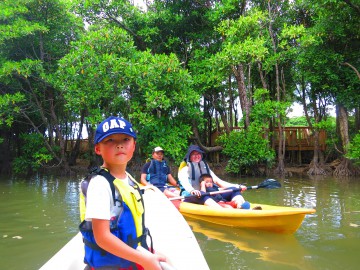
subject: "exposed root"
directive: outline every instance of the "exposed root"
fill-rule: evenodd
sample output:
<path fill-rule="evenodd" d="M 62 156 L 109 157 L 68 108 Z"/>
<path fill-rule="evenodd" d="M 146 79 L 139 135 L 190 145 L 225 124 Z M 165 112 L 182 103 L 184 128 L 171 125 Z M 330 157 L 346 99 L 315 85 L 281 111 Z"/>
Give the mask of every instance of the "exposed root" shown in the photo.
<path fill-rule="evenodd" d="M 325 169 L 320 165 L 318 164 L 313 163 L 315 162 L 311 162 L 309 166 L 309 170 L 307 172 L 308 175 L 325 175 L 327 174 Z"/>
<path fill-rule="evenodd" d="M 354 166 L 351 161 L 345 158 L 343 158 L 339 164 L 335 168 L 333 175 L 339 177 L 344 177 L 358 175 L 360 174 L 360 170 L 359 168 Z"/>
<path fill-rule="evenodd" d="M 283 177 L 291 177 L 292 175 L 292 173 L 288 171 L 284 168 L 280 168 L 279 165 L 274 171 L 273 173 L 276 175 Z"/>

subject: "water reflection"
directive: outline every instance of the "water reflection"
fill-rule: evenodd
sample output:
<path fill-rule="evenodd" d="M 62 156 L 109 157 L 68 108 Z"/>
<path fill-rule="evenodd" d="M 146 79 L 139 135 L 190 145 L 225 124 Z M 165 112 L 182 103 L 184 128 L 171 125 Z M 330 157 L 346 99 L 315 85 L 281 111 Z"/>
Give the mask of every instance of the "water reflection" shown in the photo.
<path fill-rule="evenodd" d="M 256 259 L 277 264 L 293 267 L 299 269 L 316 269 L 312 263 L 306 259 L 311 255 L 306 250 L 293 235 L 286 235 L 263 232 L 233 228 L 226 230 L 225 231 L 223 226 L 207 223 L 190 218 L 186 218 L 193 231 L 205 235 L 208 239 L 208 241 L 215 239 L 224 243 L 225 244 L 231 244 L 243 252 L 248 252 L 256 254 Z"/>
<path fill-rule="evenodd" d="M 79 223 L 78 198 L 78 182 L 67 179 L 49 175 L 43 176 L 38 175 L 28 179 L 0 179 L 0 205 L 1 209 L 0 224 L 0 252 L 2 259 L 2 269 L 38 269 L 41 264 L 53 254 L 73 236 L 77 231 L 77 224 Z"/>
<path fill-rule="evenodd" d="M 360 178 L 339 179 L 328 177 L 311 177 L 293 178 L 277 180 L 282 183 L 282 188 L 272 190 L 262 189 L 245 191 L 244 195 L 247 200 L 267 204 L 314 208 L 318 211 L 312 215 L 307 215 L 298 231 L 293 235 L 283 235 L 229 228 L 189 219 L 211 270 L 260 269 L 278 270 L 303 269 L 335 270 L 340 269 L 358 269 L 358 257 L 360 234 Z M 29 179 L 13 178 L 0 178 L 0 249 L 2 269 L 37 269 L 78 232 L 79 217 L 78 204 L 78 184 L 82 177 L 68 178 L 49 175 L 38 175 Z M 231 179 L 227 177 L 226 179 L 251 185 L 255 185 L 265 180 L 260 178 L 239 179 Z"/>

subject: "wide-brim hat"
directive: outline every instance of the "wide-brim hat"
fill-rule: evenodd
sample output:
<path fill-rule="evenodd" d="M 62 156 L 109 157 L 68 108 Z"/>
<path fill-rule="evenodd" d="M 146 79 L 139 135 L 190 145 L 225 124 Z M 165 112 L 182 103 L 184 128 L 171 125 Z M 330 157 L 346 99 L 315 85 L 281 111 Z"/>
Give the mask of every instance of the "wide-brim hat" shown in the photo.
<path fill-rule="evenodd" d="M 119 117 L 111 116 L 103 121 L 99 124 L 96 130 L 94 141 L 95 145 L 96 144 L 100 142 L 107 137 L 114 134 L 125 134 L 130 136 L 136 139 L 136 134 L 132 128 L 132 124 L 125 119 Z"/>

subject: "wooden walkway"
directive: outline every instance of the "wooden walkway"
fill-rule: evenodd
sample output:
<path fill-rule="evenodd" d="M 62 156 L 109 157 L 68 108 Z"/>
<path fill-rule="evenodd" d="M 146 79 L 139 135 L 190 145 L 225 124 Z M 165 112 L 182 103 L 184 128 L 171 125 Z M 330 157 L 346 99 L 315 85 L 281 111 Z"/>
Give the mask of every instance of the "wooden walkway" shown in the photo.
<path fill-rule="evenodd" d="M 314 137 L 311 131 L 310 127 L 285 127 L 284 129 L 285 143 L 285 147 L 286 151 L 309 151 L 314 150 Z M 319 146 L 320 150 L 325 151 L 326 149 L 326 134 L 325 130 L 319 130 Z M 275 145 L 278 146 L 278 130 L 276 127 L 275 132 Z"/>
<path fill-rule="evenodd" d="M 296 127 L 284 127 L 285 147 L 285 151 L 310 151 L 314 150 L 314 137 L 311 131 L 310 127 L 302 126 Z M 326 149 L 326 134 L 325 130 L 320 130 L 319 135 L 319 146 L 320 150 L 325 151 Z M 215 142 L 217 138 L 221 132 L 216 131 L 211 134 L 211 146 L 215 146 Z M 275 128 L 274 132 L 275 142 L 275 146 L 278 146 L 279 141 L 278 140 L 279 135 L 278 128 Z M 234 130 L 240 130 L 241 128 L 235 126 Z"/>

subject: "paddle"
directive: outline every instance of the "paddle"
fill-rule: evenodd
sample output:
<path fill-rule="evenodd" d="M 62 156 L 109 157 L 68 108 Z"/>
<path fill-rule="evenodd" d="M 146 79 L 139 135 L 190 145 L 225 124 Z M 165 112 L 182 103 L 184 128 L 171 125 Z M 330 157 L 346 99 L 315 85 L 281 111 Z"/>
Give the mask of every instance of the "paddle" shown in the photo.
<path fill-rule="evenodd" d="M 249 189 L 256 189 L 263 188 L 272 189 L 279 188 L 281 187 L 281 183 L 274 179 L 267 179 L 265 180 L 256 186 L 250 186 L 246 188 Z"/>
<path fill-rule="evenodd" d="M 261 188 L 272 189 L 279 188 L 281 187 L 281 183 L 274 179 L 267 179 L 255 186 L 248 186 L 247 189 L 257 189 Z M 234 189 L 227 189 L 216 191 L 210 192 L 206 192 L 200 195 L 202 196 L 213 195 L 218 194 L 231 192 L 236 191 L 241 191 L 241 188 L 236 188 Z M 197 195 L 190 195 L 186 196 L 181 196 L 169 198 L 169 200 L 178 200 L 193 197 L 197 197 Z"/>

